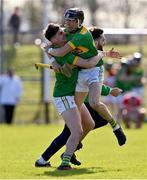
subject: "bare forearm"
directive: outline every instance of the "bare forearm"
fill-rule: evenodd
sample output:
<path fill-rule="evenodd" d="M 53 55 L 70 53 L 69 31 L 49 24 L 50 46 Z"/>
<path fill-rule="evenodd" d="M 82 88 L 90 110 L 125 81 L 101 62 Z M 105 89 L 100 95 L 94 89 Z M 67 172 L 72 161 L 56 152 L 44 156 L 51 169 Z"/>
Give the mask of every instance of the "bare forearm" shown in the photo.
<path fill-rule="evenodd" d="M 66 54 L 63 48 L 57 48 L 55 49 L 51 48 L 48 50 L 48 54 L 52 56 L 58 57 L 62 57 Z"/>
<path fill-rule="evenodd" d="M 49 48 L 48 50 L 48 54 L 49 54 L 56 57 L 63 57 L 64 56 L 71 51 L 72 51 L 72 49 L 67 42 L 63 47 L 59 48 L 54 48 L 56 49 L 52 48 Z"/>
<path fill-rule="evenodd" d="M 100 61 L 102 57 L 100 55 L 99 57 L 99 53 L 98 55 L 88 59 L 83 59 L 79 57 L 78 58 L 78 59 L 75 65 L 80 66 L 78 67 L 90 68 L 95 67 L 99 61 Z"/>

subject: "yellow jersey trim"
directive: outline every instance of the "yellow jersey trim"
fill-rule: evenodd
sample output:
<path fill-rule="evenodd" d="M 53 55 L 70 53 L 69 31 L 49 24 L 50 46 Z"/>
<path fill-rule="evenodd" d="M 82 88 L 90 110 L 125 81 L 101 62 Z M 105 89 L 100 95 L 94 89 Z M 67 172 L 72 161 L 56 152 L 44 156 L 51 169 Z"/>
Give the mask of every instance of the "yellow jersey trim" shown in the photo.
<path fill-rule="evenodd" d="M 76 48 L 82 51 L 81 53 L 85 53 L 89 51 L 89 49 L 85 47 L 81 46 L 79 46 Z"/>
<path fill-rule="evenodd" d="M 73 65 L 76 65 L 78 60 L 78 56 L 76 56 L 73 62 Z"/>
<path fill-rule="evenodd" d="M 71 48 L 74 49 L 76 48 L 73 43 L 69 41 L 68 43 Z"/>
<path fill-rule="evenodd" d="M 87 33 L 87 29 L 83 26 L 82 30 L 81 28 L 80 34 L 86 34 Z"/>

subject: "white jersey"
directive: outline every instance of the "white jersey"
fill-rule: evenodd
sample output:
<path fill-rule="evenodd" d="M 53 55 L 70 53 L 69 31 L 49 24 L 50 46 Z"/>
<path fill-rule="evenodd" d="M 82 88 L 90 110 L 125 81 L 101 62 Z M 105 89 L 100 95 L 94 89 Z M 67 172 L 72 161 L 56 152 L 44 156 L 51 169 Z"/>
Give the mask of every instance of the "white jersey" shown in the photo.
<path fill-rule="evenodd" d="M 15 75 L 14 75 L 11 77 L 7 75 L 4 75 L 0 76 L 0 104 L 3 105 L 15 105 L 18 101 L 20 97 L 22 94 L 22 83 L 19 77 Z"/>

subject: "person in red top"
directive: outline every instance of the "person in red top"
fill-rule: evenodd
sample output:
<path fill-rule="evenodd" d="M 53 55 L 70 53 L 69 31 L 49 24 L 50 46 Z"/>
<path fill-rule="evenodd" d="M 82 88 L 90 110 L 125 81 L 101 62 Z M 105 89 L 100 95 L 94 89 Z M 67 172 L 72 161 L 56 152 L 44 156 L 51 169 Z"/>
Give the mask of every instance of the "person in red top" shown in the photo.
<path fill-rule="evenodd" d="M 131 128 L 131 123 L 133 120 L 136 124 L 136 128 L 141 128 L 142 124 L 144 120 L 146 111 L 142 106 L 142 101 L 140 97 L 140 96 L 137 95 L 133 93 L 127 93 L 123 98 L 123 105 L 124 107 L 122 113 L 123 120 L 125 124 L 126 128 Z"/>

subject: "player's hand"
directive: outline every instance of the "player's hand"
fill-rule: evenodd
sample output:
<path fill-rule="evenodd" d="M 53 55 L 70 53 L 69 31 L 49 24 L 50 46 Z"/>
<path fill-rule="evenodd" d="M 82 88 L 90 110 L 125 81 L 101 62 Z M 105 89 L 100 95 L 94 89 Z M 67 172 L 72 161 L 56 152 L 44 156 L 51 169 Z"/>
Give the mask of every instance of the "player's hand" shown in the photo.
<path fill-rule="evenodd" d="M 111 95 L 116 97 L 122 93 L 122 89 L 120 89 L 116 87 L 114 88 L 112 88 L 110 93 Z"/>
<path fill-rule="evenodd" d="M 114 51 L 114 48 L 111 49 L 111 50 L 107 52 L 107 56 L 112 57 L 110 58 L 114 58 L 121 59 L 122 58 L 122 54 L 121 56 L 120 53 L 118 51 Z"/>
<path fill-rule="evenodd" d="M 68 77 L 71 77 L 72 73 L 72 68 L 70 64 L 66 63 L 62 66 L 61 73 Z"/>
<path fill-rule="evenodd" d="M 53 63 L 52 61 L 52 68 L 55 72 L 60 73 L 62 68 L 55 60 Z"/>
<path fill-rule="evenodd" d="M 42 43 L 40 47 L 42 48 L 40 49 L 43 49 L 47 54 L 48 49 L 52 46 L 52 43 L 50 41 L 47 43 Z"/>

